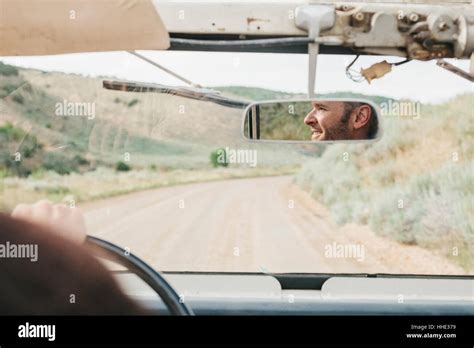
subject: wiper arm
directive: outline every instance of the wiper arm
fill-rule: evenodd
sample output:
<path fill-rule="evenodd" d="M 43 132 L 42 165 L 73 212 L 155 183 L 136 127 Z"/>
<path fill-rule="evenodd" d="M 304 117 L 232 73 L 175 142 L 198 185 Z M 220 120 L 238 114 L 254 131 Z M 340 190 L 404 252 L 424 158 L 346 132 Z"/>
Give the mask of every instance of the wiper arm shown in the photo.
<path fill-rule="evenodd" d="M 177 87 L 158 84 L 123 81 L 103 80 L 102 82 L 105 89 L 129 92 L 148 93 L 150 92 L 174 95 L 190 99 L 205 101 L 232 108 L 245 108 L 252 102 L 247 100 L 231 98 L 221 95 L 219 91 L 205 88 L 191 87 Z"/>

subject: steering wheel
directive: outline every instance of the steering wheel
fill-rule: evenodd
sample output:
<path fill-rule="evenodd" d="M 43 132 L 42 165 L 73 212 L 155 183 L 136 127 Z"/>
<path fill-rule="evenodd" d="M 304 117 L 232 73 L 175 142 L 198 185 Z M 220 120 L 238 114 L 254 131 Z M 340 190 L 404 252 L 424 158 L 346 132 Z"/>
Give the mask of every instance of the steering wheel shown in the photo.
<path fill-rule="evenodd" d="M 99 256 L 117 263 L 126 268 L 135 274 L 153 289 L 163 301 L 172 315 L 185 316 L 194 314 L 190 307 L 180 300 L 179 296 L 169 283 L 163 277 L 160 273 L 156 271 L 141 259 L 122 248 L 112 243 L 96 237 L 91 236 L 87 236 L 86 241 L 86 245 Z"/>

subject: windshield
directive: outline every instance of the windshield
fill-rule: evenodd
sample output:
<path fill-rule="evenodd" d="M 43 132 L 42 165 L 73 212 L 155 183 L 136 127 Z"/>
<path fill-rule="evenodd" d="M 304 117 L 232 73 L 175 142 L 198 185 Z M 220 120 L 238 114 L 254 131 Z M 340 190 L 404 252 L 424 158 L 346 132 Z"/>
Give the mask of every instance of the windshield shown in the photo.
<path fill-rule="evenodd" d="M 474 274 L 473 191 L 473 126 L 474 94 L 472 84 L 436 66 L 434 62 L 408 62 L 378 81 L 356 83 L 346 76 L 345 68 L 355 57 L 322 55 L 318 63 L 316 86 L 317 97 L 362 97 L 374 103 L 380 110 L 379 120 L 381 137 L 374 142 L 331 144 L 289 144 L 249 142 L 242 134 L 244 110 L 167 94 L 130 92 L 103 89 L 103 79 L 179 85 L 183 83 L 124 52 L 25 58 L 4 58 L 0 67 L 0 210 L 9 213 L 17 204 L 46 199 L 82 209 L 85 214 L 89 234 L 114 242 L 162 271 L 219 272 L 311 273 Z M 251 101 L 305 97 L 307 81 L 307 59 L 306 55 L 182 52 L 144 52 L 143 54 L 192 81 L 229 97 Z M 357 70 L 383 60 L 400 61 L 397 57 L 359 57 Z M 467 70 L 468 61 L 450 61 Z"/>

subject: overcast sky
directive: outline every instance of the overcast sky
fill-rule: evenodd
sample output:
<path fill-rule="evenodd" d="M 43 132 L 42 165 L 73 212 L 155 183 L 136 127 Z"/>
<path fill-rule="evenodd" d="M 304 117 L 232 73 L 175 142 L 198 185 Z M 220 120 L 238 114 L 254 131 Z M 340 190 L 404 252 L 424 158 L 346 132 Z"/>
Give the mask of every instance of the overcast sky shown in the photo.
<path fill-rule="evenodd" d="M 303 93 L 307 92 L 307 55 L 301 54 L 234 53 L 158 51 L 141 51 L 141 53 L 192 81 L 208 87 L 216 86 L 235 85 L 268 88 L 283 91 Z M 350 91 L 389 96 L 397 98 L 407 98 L 433 103 L 442 102 L 460 93 L 474 92 L 473 84 L 437 66 L 434 61 L 428 62 L 413 61 L 393 68 L 392 72 L 369 85 L 367 82 L 355 83 L 345 76 L 345 66 L 355 57 L 351 56 L 319 55 L 316 92 Z M 176 85 L 182 85 L 182 82 L 154 67 L 125 52 L 107 52 L 105 53 L 88 53 L 48 56 L 22 57 L 0 57 L 4 63 L 49 71 L 57 71 L 82 74 L 88 76 L 108 76 L 131 80 Z M 361 56 L 353 67 L 357 70 L 386 59 L 390 62 L 399 61 L 403 58 L 389 57 Z M 467 71 L 469 66 L 469 60 L 448 60 Z"/>

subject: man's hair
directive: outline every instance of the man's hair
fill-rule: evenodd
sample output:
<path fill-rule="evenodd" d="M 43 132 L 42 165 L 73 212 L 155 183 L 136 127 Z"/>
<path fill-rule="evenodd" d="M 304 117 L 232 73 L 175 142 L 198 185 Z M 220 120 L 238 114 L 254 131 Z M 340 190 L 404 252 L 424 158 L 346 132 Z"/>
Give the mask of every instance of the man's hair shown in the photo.
<path fill-rule="evenodd" d="M 89 251 L 85 246 L 74 243 L 44 228 L 22 220 L 12 218 L 5 214 L 0 213 L 0 244 L 7 245 L 37 245 L 37 263 L 25 258 L 0 258 L 0 315 L 145 315 L 150 313 L 125 295 L 109 272 Z M 70 303 L 71 295 L 74 295 L 74 301 Z"/>
<path fill-rule="evenodd" d="M 371 116 L 369 121 L 368 130 L 368 139 L 372 139 L 376 138 L 378 131 L 379 124 L 378 123 L 378 118 L 376 112 L 376 111 L 372 105 L 366 103 L 360 102 L 344 102 L 344 114 L 342 120 L 343 122 L 347 122 L 349 119 L 351 113 L 354 109 L 363 105 L 367 105 L 370 107 L 371 111 Z"/>

